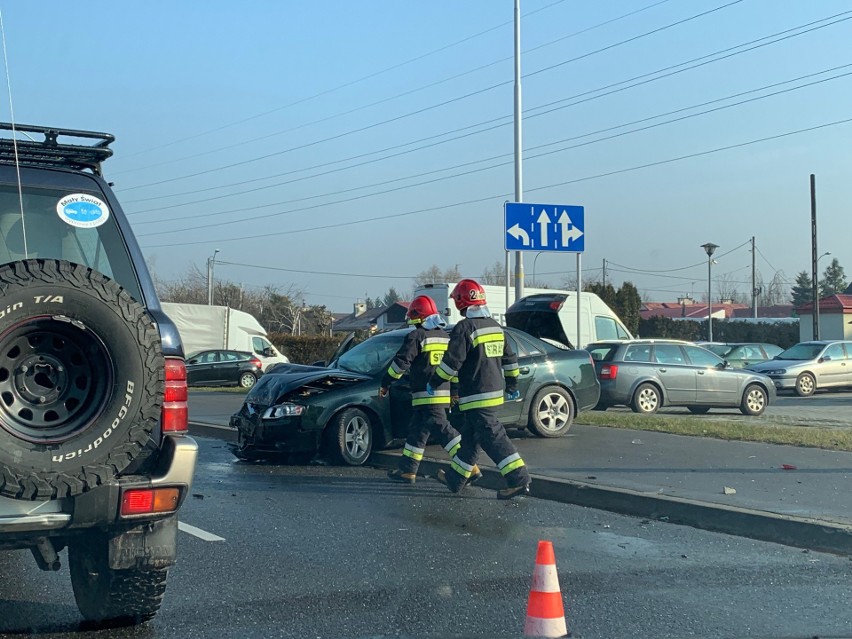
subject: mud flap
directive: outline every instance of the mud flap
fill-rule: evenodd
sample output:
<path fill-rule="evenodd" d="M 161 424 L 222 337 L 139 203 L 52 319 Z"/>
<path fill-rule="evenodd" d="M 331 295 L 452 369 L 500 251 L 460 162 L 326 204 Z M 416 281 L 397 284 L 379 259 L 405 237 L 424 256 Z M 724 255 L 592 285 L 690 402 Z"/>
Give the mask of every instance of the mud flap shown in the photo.
<path fill-rule="evenodd" d="M 172 516 L 165 519 L 148 523 L 115 536 L 109 538 L 109 568 L 121 570 L 134 569 L 163 569 L 173 566 L 176 562 L 176 552 L 178 525 L 178 520 L 176 516 Z"/>

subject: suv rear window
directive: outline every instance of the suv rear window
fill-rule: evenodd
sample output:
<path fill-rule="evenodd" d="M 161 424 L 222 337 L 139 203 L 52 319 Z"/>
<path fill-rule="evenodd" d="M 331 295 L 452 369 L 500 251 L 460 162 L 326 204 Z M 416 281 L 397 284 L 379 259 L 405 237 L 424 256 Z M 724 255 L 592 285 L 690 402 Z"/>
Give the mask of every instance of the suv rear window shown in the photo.
<path fill-rule="evenodd" d="M 123 240 L 112 212 L 101 225 L 90 228 L 74 226 L 62 219 L 57 211 L 57 204 L 66 196 L 82 193 L 78 190 L 73 191 L 41 188 L 23 187 L 23 220 L 21 213 L 21 202 L 17 185 L 3 184 L 0 188 L 0 264 L 31 258 L 60 259 L 84 265 L 100 272 L 114 280 L 123 287 L 138 301 L 142 301 L 137 280 Z M 83 193 L 104 201 L 104 195 L 98 192 Z"/>

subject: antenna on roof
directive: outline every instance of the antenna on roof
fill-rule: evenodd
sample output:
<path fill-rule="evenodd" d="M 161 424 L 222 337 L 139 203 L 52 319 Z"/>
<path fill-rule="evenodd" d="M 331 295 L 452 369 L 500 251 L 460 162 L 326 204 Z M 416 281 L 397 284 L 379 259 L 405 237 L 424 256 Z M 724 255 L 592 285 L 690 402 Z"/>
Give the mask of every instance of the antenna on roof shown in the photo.
<path fill-rule="evenodd" d="M 27 237 L 23 203 L 22 184 L 20 172 L 20 164 L 18 155 L 17 138 L 15 128 L 15 123 L 9 67 L 4 24 L 2 16 L 2 10 L 0 10 L 0 35 L 2 42 L 5 72 L 7 83 L 7 89 L 9 98 L 10 114 L 10 121 L 12 129 L 12 143 L 14 151 L 21 220 L 22 228 L 23 244 L 25 259 L 29 259 L 28 250 Z"/>

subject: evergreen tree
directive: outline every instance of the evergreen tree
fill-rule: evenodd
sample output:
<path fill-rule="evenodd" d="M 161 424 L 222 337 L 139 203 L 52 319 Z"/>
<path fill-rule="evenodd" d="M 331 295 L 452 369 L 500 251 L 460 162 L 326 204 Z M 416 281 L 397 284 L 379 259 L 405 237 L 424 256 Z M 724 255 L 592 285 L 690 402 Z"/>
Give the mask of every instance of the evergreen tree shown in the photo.
<path fill-rule="evenodd" d="M 802 271 L 797 274 L 794 285 L 791 290 L 791 302 L 795 308 L 813 301 L 812 284 L 811 278 L 806 271 Z"/>
<path fill-rule="evenodd" d="M 847 283 L 843 267 L 839 263 L 838 259 L 834 258 L 824 271 L 822 280 L 820 282 L 819 288 L 821 297 L 843 293 L 847 287 Z"/>
<path fill-rule="evenodd" d="M 638 290 L 632 282 L 624 282 L 617 292 L 615 310 L 627 329 L 634 335 L 638 334 L 642 301 Z"/>

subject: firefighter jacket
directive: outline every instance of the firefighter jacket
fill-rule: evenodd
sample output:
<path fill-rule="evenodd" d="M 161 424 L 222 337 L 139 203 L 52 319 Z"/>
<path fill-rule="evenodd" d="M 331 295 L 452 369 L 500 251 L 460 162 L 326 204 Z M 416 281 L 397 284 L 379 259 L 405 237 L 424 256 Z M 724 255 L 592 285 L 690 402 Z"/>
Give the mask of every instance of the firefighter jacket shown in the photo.
<path fill-rule="evenodd" d="M 426 387 L 449 344 L 450 340 L 446 331 L 440 328 L 426 328 L 421 324 L 407 334 L 401 346 L 382 379 L 381 386 L 387 388 L 392 382 L 401 378 L 405 371 L 410 369 L 410 381 L 412 396 L 412 407 L 435 405 L 449 406 L 451 397 L 449 380 L 440 380 L 440 385 L 434 387 L 434 395 L 429 395 L 426 391 Z"/>
<path fill-rule="evenodd" d="M 520 373 L 517 358 L 505 336 L 502 328 L 485 310 L 485 316 L 471 316 L 474 312 L 468 311 L 468 317 L 456 324 L 451 334 L 449 347 L 432 377 L 432 384 L 451 381 L 458 384 L 459 406 L 460 411 L 499 406 L 503 404 L 505 391 L 513 392 L 517 386 L 517 379 Z"/>

